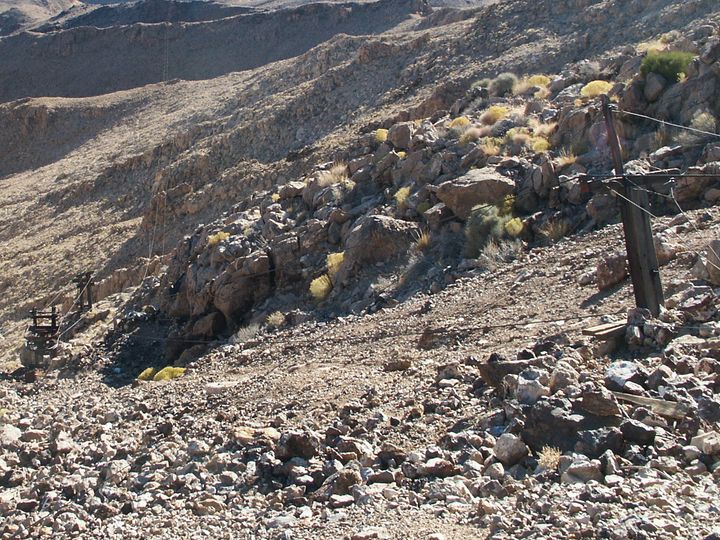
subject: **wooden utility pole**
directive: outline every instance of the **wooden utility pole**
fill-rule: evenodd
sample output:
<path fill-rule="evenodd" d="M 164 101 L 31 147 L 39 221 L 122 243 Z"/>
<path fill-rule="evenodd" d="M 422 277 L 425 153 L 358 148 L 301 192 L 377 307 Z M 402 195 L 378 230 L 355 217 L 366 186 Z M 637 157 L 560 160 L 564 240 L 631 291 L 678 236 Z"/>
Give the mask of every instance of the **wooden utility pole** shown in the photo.
<path fill-rule="evenodd" d="M 655 317 L 659 315 L 660 307 L 664 305 L 664 298 L 657 257 L 654 245 L 649 214 L 642 210 L 647 208 L 649 204 L 647 192 L 636 188 L 630 184 L 625 176 L 621 148 L 613 120 L 608 95 L 602 95 L 602 106 L 608 133 L 608 141 L 612 154 L 616 175 L 623 178 L 622 194 L 626 199 L 621 198 L 621 210 L 628 262 L 637 307 L 648 308 Z"/>
<path fill-rule="evenodd" d="M 76 275 L 72 282 L 76 284 L 78 292 L 77 304 L 79 312 L 92 310 L 93 304 L 93 300 L 92 289 L 95 284 L 92 278 L 92 272 L 84 272 Z"/>

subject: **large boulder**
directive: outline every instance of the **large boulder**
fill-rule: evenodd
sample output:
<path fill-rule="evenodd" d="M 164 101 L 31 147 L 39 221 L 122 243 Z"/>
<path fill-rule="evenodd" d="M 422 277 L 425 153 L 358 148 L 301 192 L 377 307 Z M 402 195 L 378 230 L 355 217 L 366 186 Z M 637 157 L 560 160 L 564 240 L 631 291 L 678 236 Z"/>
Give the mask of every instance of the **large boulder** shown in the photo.
<path fill-rule="evenodd" d="M 507 466 L 512 466 L 518 463 L 528 455 L 529 451 L 527 447 L 521 438 L 515 435 L 509 433 L 505 433 L 498 438 L 494 448 L 494 452 L 498 460 Z"/>
<path fill-rule="evenodd" d="M 292 430 L 282 433 L 275 448 L 275 453 L 278 459 L 285 461 L 294 458 L 310 459 L 316 456 L 320 452 L 321 446 L 321 439 L 316 433 L 309 431 Z"/>
<path fill-rule="evenodd" d="M 662 75 L 655 73 L 649 73 L 647 76 L 644 89 L 644 94 L 645 98 L 648 102 L 652 102 L 658 99 L 667 85 L 667 80 Z"/>
<path fill-rule="evenodd" d="M 515 188 L 515 184 L 513 180 L 502 175 L 490 166 L 480 169 L 472 170 L 460 177 L 444 182 L 438 186 L 434 190 L 438 199 L 442 201 L 457 217 L 464 220 L 468 218 L 473 207 L 482 204 L 498 204 L 508 195 L 512 194 Z"/>
<path fill-rule="evenodd" d="M 541 397 L 538 401 L 529 411 L 525 425 L 521 435 L 525 443 L 536 452 L 547 446 L 556 447 L 563 451 L 573 450 L 580 439 L 580 432 L 588 430 L 594 430 L 620 424 L 620 417 L 600 417 L 574 409 L 569 399 L 554 397 Z"/>
<path fill-rule="evenodd" d="M 688 175 L 678 179 L 674 188 L 673 193 L 679 203 L 695 200 L 700 200 L 713 183 L 720 177 L 720 162 L 710 162 L 700 167 L 690 167 L 688 170 Z M 701 176 L 692 176 L 694 172 Z M 718 175 L 715 177 L 710 175 Z"/>
<path fill-rule="evenodd" d="M 343 282 L 357 269 L 367 265 L 386 261 L 406 252 L 412 243 L 419 237 L 420 231 L 418 226 L 413 223 L 399 220 L 386 216 L 374 215 L 360 218 L 350 232 L 346 242 L 344 260 L 336 281 Z"/>
<path fill-rule="evenodd" d="M 598 261 L 596 271 L 598 290 L 603 291 L 610 288 L 624 280 L 628 276 L 627 261 L 626 256 L 622 254 L 616 254 L 602 258 Z"/>
<path fill-rule="evenodd" d="M 388 135 L 388 139 L 396 149 L 406 150 L 410 148 L 415 127 L 413 122 L 403 122 L 393 125 L 390 129 Z"/>

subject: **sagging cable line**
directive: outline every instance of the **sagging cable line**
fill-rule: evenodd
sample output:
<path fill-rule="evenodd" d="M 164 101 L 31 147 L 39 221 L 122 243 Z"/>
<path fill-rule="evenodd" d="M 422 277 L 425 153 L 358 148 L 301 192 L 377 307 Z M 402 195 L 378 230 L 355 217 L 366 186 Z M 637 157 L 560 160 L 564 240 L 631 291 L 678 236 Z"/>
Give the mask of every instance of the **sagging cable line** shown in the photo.
<path fill-rule="evenodd" d="M 610 188 L 610 191 L 627 202 L 639 209 L 643 212 L 647 214 L 652 218 L 659 219 L 658 217 L 647 209 L 636 203 L 614 189 Z M 672 232 L 680 242 L 686 241 L 677 233 L 668 229 L 666 232 Z M 681 213 L 686 217 L 698 233 L 699 231 L 692 222 L 685 212 L 680 209 Z M 718 270 L 720 270 L 720 267 L 708 260 L 706 262 Z M 685 252 L 690 252 L 699 255 L 700 253 L 695 250 L 689 250 Z M 708 249 L 710 249 L 720 261 L 717 253 L 709 246 Z M 675 201 L 679 208 L 679 205 L 675 199 Z"/>
<path fill-rule="evenodd" d="M 626 115 L 640 118 L 652 121 L 660 124 L 665 125 L 695 133 L 720 139 L 720 134 L 715 133 L 699 129 L 670 122 L 642 114 L 626 111 L 614 106 L 611 108 L 616 112 Z"/>

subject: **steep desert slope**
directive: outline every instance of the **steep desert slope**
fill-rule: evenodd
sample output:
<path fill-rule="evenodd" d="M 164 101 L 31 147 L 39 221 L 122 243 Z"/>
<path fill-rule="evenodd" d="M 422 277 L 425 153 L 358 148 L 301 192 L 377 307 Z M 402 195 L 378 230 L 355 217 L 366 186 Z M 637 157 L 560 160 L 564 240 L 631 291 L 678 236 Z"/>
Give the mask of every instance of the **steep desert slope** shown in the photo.
<path fill-rule="evenodd" d="M 632 14 L 622 2 L 602 4 L 591 20 L 586 9 L 592 2 L 577 0 L 563 4 L 520 0 L 486 8 L 470 20 L 425 29 L 370 37 L 340 35 L 292 59 L 204 81 L 180 81 L 85 99 L 45 98 L 21 100 L 0 105 L 0 132 L 4 150 L 0 166 L 0 216 L 2 296 L 0 306 L 4 319 L 22 320 L 24 310 L 44 299 L 49 300 L 74 272 L 94 268 L 102 277 L 119 267 L 138 265 L 138 256 L 167 253 L 181 237 L 259 189 L 302 177 L 315 164 L 330 159 L 364 128 L 408 110 L 419 118 L 450 107 L 475 79 L 507 70 L 534 72 L 540 61 L 547 72 L 559 71 L 568 62 L 592 56 L 709 18 L 713 2 L 633 4 Z M 177 212 L 163 212 L 162 221 L 157 217 L 155 194 L 187 185 Z M 327 8 L 314 7 L 272 15 L 298 24 L 287 24 L 287 31 L 302 35 L 303 14 Z M 618 21 L 612 35 L 587 31 L 599 20 Z M 38 60 L 36 75 L 43 79 L 42 61 L 23 48 L 24 66 Z M 106 50 L 93 44 L 87 51 Z M 135 27 L 110 30 L 124 33 Z M 201 71 L 203 63 L 190 67 Z"/>

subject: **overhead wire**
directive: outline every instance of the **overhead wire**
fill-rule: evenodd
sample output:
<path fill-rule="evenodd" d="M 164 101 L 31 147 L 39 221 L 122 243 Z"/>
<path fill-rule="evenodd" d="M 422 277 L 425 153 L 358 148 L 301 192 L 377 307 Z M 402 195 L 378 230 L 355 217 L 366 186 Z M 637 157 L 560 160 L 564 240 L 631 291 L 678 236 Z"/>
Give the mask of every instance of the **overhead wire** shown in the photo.
<path fill-rule="evenodd" d="M 87 279 L 85 284 L 68 309 L 66 313 L 61 315 L 60 319 L 58 322 L 58 329 L 60 329 L 65 319 L 70 313 L 72 309 L 82 297 L 87 289 L 90 285 L 92 281 L 91 277 L 90 279 Z M 64 335 L 65 335 L 81 321 L 84 316 L 80 315 L 77 320 L 69 327 L 62 332 L 58 332 L 58 335 L 55 341 L 53 348 L 58 348 L 60 339 Z"/>
<path fill-rule="evenodd" d="M 700 232 L 700 231 L 693 221 L 682 208 L 679 203 L 674 193 L 674 188 L 671 188 L 671 197 L 680 212 L 688 221 L 691 226 L 696 232 Z M 708 244 L 707 249 L 713 253 L 718 261 L 720 261 L 720 257 L 711 244 Z M 708 259 L 705 264 L 709 264 L 718 270 L 720 270 L 719 266 Z"/>
<path fill-rule="evenodd" d="M 639 113 L 636 113 L 624 110 L 616 106 L 611 106 L 611 109 L 622 114 L 634 117 L 636 117 L 652 121 L 661 124 L 707 136 L 714 137 L 720 139 L 720 134 L 699 129 L 670 122 Z"/>
<path fill-rule="evenodd" d="M 624 195 L 611 188 L 609 190 L 630 204 L 647 214 L 652 218 L 658 219 L 660 218 L 650 211 Z M 667 229 L 666 232 L 669 232 L 675 236 L 680 241 L 684 243 L 687 239 L 683 239 L 677 232 Z M 687 214 L 681 209 L 681 211 L 689 221 L 698 233 L 699 229 L 696 228 Z M 686 250 L 686 252 L 690 252 L 700 256 L 700 252 L 696 250 Z M 708 260 L 707 262 L 720 271 L 720 267 Z M 710 247 L 709 247 L 717 257 L 718 254 Z"/>

